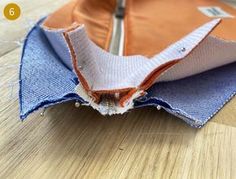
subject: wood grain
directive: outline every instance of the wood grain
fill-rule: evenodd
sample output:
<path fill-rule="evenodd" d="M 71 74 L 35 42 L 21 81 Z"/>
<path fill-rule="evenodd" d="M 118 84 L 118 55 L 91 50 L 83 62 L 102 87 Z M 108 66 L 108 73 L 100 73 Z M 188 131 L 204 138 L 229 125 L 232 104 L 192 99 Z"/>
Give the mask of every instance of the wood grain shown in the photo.
<path fill-rule="evenodd" d="M 1 44 L 0 66 L 15 66 L 7 68 L 0 68 L 0 178 L 93 178 L 181 178 L 217 178 L 221 179 L 236 178 L 236 99 L 231 100 L 203 129 L 195 129 L 191 128 L 179 119 L 162 110 L 158 111 L 154 108 L 147 108 L 136 110 L 121 116 L 104 117 L 88 107 L 75 108 L 73 103 L 68 103 L 52 107 L 47 110 L 44 117 L 40 117 L 40 111 L 33 114 L 24 122 L 19 121 L 17 96 L 10 96 L 9 82 L 18 81 L 18 69 L 19 57 L 21 50 L 15 43 Z M 43 12 L 48 12 L 52 11 L 67 1 L 63 0 L 55 1 L 49 0 L 33 1 L 17 0 L 26 9 L 24 15 L 34 20 L 41 16 Z M 22 23 L 23 17 L 19 21 L 10 23 L 0 17 L 0 39 L 6 38 L 12 40 L 20 39 L 27 29 Z M 7 1 L 0 1 L 0 7 L 2 8 Z M 12 92 L 16 94 L 17 84 Z M 8 31 L 6 27 L 12 27 Z"/>

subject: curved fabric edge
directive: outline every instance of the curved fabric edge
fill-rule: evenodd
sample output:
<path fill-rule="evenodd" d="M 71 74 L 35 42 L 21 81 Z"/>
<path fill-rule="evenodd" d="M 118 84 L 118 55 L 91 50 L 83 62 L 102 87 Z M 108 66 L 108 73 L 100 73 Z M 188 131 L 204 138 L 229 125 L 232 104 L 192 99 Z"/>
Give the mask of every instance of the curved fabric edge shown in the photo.
<path fill-rule="evenodd" d="M 228 65 L 217 68 L 200 74 L 183 79 L 174 81 L 158 83 L 154 85 L 147 91 L 148 93 L 145 98 L 141 98 L 135 102 L 135 107 L 139 108 L 145 106 L 160 106 L 168 112 L 182 119 L 186 122 L 193 127 L 199 128 L 203 126 L 208 121 L 216 115 L 224 106 L 229 101 L 235 96 L 236 92 L 236 62 Z"/>
<path fill-rule="evenodd" d="M 39 26 L 43 22 L 45 18 L 43 18 L 37 22 L 34 27 L 30 30 L 25 39 L 22 51 L 19 75 L 19 95 L 20 117 L 23 121 L 29 114 L 40 108 L 45 108 L 57 104 L 73 100 L 79 101 L 84 104 L 84 102 L 75 92 L 74 94 L 74 89 L 78 83 L 76 75 L 72 72 L 65 66 L 61 62 L 59 58 L 54 51 L 48 44 L 49 44 L 45 36 L 41 30 Z M 52 85 L 47 84 L 47 80 L 51 82 L 55 81 L 57 76 L 53 76 L 50 78 L 45 71 L 45 69 L 50 70 L 54 68 L 59 71 L 66 73 L 63 75 L 65 80 L 59 79 L 56 83 L 60 88 L 59 93 L 57 93 L 57 90 L 54 91 L 50 89 Z M 44 81 L 39 80 L 43 77 L 47 79 Z M 47 90 L 42 90 L 41 86 L 42 87 Z M 45 62 L 39 62 L 42 60 Z M 49 65 L 49 68 L 46 66 Z M 65 90 L 62 89 L 65 88 Z"/>
<path fill-rule="evenodd" d="M 224 40 L 217 37 L 212 36 L 208 36 L 193 52 L 182 60 L 177 64 L 170 68 L 164 73 L 163 73 L 157 81 L 157 82 L 178 80 L 198 74 L 202 73 L 209 70 L 222 66 L 235 62 L 236 62 L 236 41 L 234 41 Z"/>
<path fill-rule="evenodd" d="M 121 89 L 128 88 L 137 88 L 141 86 L 143 82 L 147 80 L 151 74 L 159 68 L 157 67 L 163 66 L 168 63 L 176 61 L 182 59 L 192 52 L 205 38 L 220 22 L 220 19 L 215 19 L 203 25 L 191 33 L 187 35 L 177 42 L 165 49 L 164 51 L 150 59 L 143 56 L 135 55 L 137 56 L 129 56 L 125 57 L 117 56 L 105 51 L 98 47 L 88 38 L 83 25 L 77 26 L 70 29 L 65 29 L 63 35 L 67 34 L 66 35 L 67 47 L 62 49 L 70 48 L 71 57 L 76 59 L 72 59 L 77 62 L 77 66 L 74 66 L 83 76 L 86 80 L 88 85 L 91 89 L 91 91 L 117 91 Z M 58 43 L 57 38 L 52 38 L 52 35 L 56 37 L 62 32 L 54 29 L 50 31 L 46 28 L 45 32 L 51 41 L 53 40 L 55 41 L 50 43 Z M 96 76 L 95 82 L 92 75 Z M 185 48 L 185 51 L 181 51 L 182 48 Z M 91 75 L 91 70 L 93 72 Z"/>

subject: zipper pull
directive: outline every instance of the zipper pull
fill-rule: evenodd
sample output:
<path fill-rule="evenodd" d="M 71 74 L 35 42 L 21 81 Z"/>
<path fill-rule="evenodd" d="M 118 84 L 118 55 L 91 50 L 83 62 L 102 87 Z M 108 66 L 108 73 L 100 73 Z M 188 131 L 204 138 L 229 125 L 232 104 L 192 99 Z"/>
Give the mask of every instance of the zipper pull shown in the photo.
<path fill-rule="evenodd" d="M 123 0 L 118 0 L 117 3 L 117 7 L 115 13 L 116 18 L 123 19 L 125 15 L 125 1 Z"/>
<path fill-rule="evenodd" d="M 115 14 L 116 18 L 123 19 L 125 15 L 125 8 L 123 7 L 117 7 Z"/>

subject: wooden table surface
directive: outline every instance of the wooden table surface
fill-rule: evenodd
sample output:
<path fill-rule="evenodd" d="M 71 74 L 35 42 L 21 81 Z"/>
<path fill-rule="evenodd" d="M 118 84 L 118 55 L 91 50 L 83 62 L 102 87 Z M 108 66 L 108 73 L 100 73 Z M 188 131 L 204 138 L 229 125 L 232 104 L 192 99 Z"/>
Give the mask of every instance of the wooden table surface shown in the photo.
<path fill-rule="evenodd" d="M 25 121 L 21 122 L 19 118 L 17 94 L 18 66 L 21 49 L 19 42 L 29 29 L 33 22 L 62 5 L 67 0 L 41 0 L 37 1 L 23 0 L 14 0 L 21 6 L 23 14 L 20 19 L 12 22 L 6 20 L 0 15 L 0 123 L 0 179 L 11 178 L 133 178 L 215 178 L 223 179 L 236 178 L 236 99 L 231 100 L 203 129 L 193 129 L 180 120 L 162 110 L 158 111 L 154 108 L 146 108 L 133 111 L 121 116 L 104 117 L 87 107 L 75 108 L 73 103 L 64 104 L 49 108 L 43 117 L 40 116 L 40 111 L 33 114 Z M 6 4 L 12 1 L 4 0 L 0 2 L 1 11 Z"/>

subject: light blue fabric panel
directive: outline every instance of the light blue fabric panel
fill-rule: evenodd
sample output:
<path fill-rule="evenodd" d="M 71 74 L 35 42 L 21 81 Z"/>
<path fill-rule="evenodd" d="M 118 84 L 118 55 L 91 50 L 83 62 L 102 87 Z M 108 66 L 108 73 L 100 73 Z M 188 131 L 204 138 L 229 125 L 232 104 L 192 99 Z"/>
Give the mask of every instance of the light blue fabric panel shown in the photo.
<path fill-rule="evenodd" d="M 224 106 L 224 104 L 230 100 L 234 96 L 236 92 L 236 62 L 207 72 L 180 80 L 169 82 L 165 82 L 156 84 L 148 90 L 148 94 L 141 102 L 137 102 L 136 105 L 140 107 L 148 105 L 152 105 L 156 106 L 158 104 L 165 108 L 169 112 L 185 120 L 189 124 L 195 127 L 200 127 L 203 125 Z"/>

